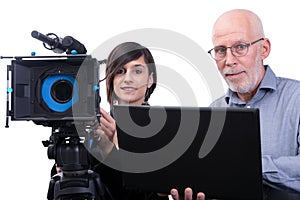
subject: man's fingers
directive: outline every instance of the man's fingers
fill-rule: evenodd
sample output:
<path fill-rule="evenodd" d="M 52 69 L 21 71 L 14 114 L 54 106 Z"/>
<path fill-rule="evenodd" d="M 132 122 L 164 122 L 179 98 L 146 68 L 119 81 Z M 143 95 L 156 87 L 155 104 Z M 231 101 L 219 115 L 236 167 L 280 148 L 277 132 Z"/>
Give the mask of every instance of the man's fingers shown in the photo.
<path fill-rule="evenodd" d="M 200 191 L 197 195 L 197 200 L 205 200 L 205 194 L 201 192 Z"/>
<path fill-rule="evenodd" d="M 191 188 L 186 188 L 184 192 L 184 200 L 192 200 L 193 198 L 193 192 Z"/>
<path fill-rule="evenodd" d="M 172 189 L 170 193 L 173 199 L 176 200 L 180 200 L 180 197 L 178 191 L 176 189 Z"/>

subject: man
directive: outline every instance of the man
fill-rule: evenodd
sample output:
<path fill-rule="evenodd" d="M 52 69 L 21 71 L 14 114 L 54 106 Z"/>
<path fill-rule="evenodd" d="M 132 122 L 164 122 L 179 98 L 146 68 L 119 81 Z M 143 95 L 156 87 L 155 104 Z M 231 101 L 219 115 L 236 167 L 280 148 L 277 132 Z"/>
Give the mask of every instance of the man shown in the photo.
<path fill-rule="evenodd" d="M 214 24 L 212 35 L 212 39 L 214 47 L 209 52 L 216 62 L 219 71 L 229 86 L 228 92 L 222 97 L 213 102 L 210 106 L 217 107 L 238 107 L 247 108 L 254 107 L 260 109 L 261 134 L 262 152 L 262 163 L 264 191 L 264 199 L 300 199 L 300 150 L 299 146 L 300 140 L 300 81 L 277 77 L 268 65 L 264 65 L 263 61 L 268 57 L 271 47 L 270 41 L 264 34 L 262 23 L 258 16 L 249 10 L 236 9 L 227 12 L 221 15 Z M 175 190 L 173 195 L 174 199 L 179 199 L 177 190 Z M 185 195 L 185 200 L 192 200 L 192 195 Z"/>

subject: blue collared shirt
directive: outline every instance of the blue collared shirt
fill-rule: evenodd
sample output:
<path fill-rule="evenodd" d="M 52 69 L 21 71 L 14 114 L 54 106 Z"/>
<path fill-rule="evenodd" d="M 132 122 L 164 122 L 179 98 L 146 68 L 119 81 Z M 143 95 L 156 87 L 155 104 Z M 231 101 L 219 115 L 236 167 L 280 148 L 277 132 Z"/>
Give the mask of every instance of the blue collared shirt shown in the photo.
<path fill-rule="evenodd" d="M 281 189 L 291 189 L 289 190 L 300 192 L 300 140 L 300 81 L 280 77 L 276 77 L 274 73 L 269 66 L 265 66 L 266 71 L 263 79 L 256 93 L 250 101 L 246 103 L 239 99 L 236 93 L 230 90 L 222 97 L 214 101 L 211 105 L 213 107 L 232 107 L 259 108 L 260 112 L 261 142 L 262 148 L 262 164 L 264 184 L 266 184 L 274 188 Z"/>

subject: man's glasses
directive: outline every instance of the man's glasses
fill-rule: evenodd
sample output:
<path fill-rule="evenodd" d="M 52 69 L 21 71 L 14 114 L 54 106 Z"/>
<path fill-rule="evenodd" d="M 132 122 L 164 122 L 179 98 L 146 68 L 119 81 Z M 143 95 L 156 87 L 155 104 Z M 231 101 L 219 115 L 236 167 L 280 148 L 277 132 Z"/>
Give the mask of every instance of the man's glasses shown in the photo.
<path fill-rule="evenodd" d="M 257 40 L 249 43 L 239 42 L 238 42 L 233 45 L 229 47 L 223 46 L 217 46 L 208 51 L 208 52 L 211 56 L 211 57 L 217 61 L 223 60 L 226 57 L 227 53 L 227 48 L 230 48 L 232 54 L 236 57 L 241 57 L 246 55 L 248 51 L 249 46 L 250 46 L 260 41 L 264 40 L 264 38 L 261 38 Z"/>

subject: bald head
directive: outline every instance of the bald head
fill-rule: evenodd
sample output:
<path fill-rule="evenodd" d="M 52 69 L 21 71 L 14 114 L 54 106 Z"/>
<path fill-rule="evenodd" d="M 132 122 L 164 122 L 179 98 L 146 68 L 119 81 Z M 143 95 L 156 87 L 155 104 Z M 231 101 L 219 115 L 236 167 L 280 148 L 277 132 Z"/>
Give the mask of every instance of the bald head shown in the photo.
<path fill-rule="evenodd" d="M 259 17 L 254 13 L 248 10 L 242 9 L 234 9 L 236 10 L 231 10 L 226 12 L 219 17 L 216 21 L 213 28 L 212 36 L 213 42 L 216 37 L 223 37 L 227 35 L 239 33 L 241 33 L 254 38 L 264 37 L 264 33 L 262 23 Z"/>
<path fill-rule="evenodd" d="M 265 72 L 263 61 L 267 58 L 270 52 L 270 42 L 268 38 L 265 38 L 262 24 L 260 18 L 254 13 L 248 10 L 240 9 L 234 9 L 236 10 L 231 10 L 221 15 L 216 21 L 213 28 L 212 37 L 214 47 L 214 51 L 210 51 L 213 55 L 218 54 L 220 59 L 215 60 L 220 72 L 232 91 L 237 92 L 238 97 L 243 101 L 247 102 L 254 96 L 263 77 Z"/>

